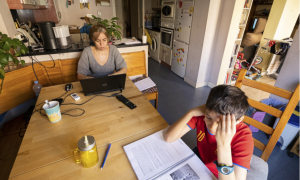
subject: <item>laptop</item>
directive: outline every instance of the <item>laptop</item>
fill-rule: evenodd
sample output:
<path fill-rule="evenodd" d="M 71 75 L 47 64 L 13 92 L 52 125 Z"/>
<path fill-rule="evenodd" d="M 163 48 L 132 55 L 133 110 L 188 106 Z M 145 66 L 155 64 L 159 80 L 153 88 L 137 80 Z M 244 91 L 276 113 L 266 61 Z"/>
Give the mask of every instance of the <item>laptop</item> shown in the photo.
<path fill-rule="evenodd" d="M 84 93 L 86 97 L 87 96 L 97 94 L 114 91 L 124 90 L 125 86 L 126 76 L 126 74 L 121 74 L 119 75 L 107 76 L 103 77 L 88 79 L 80 80 L 81 85 Z"/>

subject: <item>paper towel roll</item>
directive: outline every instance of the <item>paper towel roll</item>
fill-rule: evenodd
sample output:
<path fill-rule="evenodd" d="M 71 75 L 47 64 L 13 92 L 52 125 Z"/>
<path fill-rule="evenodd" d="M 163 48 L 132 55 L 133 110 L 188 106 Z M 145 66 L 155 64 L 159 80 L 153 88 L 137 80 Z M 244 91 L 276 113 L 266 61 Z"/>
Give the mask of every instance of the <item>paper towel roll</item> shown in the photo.
<path fill-rule="evenodd" d="M 101 0 L 100 5 L 103 6 L 110 6 L 110 3 L 106 2 L 102 2 Z"/>

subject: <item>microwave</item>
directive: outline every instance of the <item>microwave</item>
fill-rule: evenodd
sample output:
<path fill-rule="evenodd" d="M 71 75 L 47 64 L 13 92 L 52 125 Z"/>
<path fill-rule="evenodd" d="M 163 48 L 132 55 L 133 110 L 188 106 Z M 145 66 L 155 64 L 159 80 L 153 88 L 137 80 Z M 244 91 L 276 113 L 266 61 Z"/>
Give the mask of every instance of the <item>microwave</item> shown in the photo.
<path fill-rule="evenodd" d="M 161 15 L 164 18 L 174 18 L 175 16 L 175 4 L 174 2 L 166 1 L 167 2 L 162 2 Z"/>

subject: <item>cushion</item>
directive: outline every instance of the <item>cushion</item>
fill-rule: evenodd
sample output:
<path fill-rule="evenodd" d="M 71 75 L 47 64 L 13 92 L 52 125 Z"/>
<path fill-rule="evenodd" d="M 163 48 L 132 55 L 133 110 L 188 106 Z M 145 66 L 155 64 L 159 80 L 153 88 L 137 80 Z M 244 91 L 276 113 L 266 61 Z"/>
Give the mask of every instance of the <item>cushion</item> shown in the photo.
<path fill-rule="evenodd" d="M 247 174 L 246 180 L 267 180 L 268 174 L 268 166 L 267 162 L 266 162 L 262 159 L 254 155 L 253 154 L 251 160 L 250 165 L 250 169 Z"/>
<path fill-rule="evenodd" d="M 260 42 L 262 37 L 262 33 L 246 33 L 243 38 L 241 45 L 242 46 L 252 46 Z"/>
<path fill-rule="evenodd" d="M 149 88 L 142 91 L 140 91 L 144 94 L 145 93 L 149 93 L 158 92 L 158 90 L 156 86 Z M 146 78 L 147 77 L 140 77 L 131 81 L 133 82 L 134 83 Z"/>
<path fill-rule="evenodd" d="M 258 18 L 258 19 L 255 29 L 254 28 L 253 33 L 262 33 L 264 31 L 267 21 L 267 19 L 263 18 Z"/>

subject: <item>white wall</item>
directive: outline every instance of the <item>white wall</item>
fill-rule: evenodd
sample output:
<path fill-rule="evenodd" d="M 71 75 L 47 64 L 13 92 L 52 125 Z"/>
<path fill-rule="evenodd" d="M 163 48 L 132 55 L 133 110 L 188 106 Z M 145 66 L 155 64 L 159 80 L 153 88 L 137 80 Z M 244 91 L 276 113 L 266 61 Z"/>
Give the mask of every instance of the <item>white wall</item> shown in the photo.
<path fill-rule="evenodd" d="M 299 59 L 299 53 L 300 49 L 299 44 L 299 28 L 296 33 L 295 38 L 292 45 L 289 50 L 283 65 L 279 74 L 277 80 L 275 84 L 275 87 L 277 87 L 293 92 L 299 83 L 300 82 L 299 73 L 300 66 Z M 269 96 L 280 100 L 284 102 L 287 102 L 287 100 L 283 98 L 273 95 Z"/>
<path fill-rule="evenodd" d="M 198 75 L 201 74 L 200 69 L 200 63 L 204 61 L 209 63 L 209 59 L 201 59 L 201 55 L 206 53 L 208 52 L 203 52 L 205 34 L 206 32 L 206 28 L 208 21 L 208 12 L 210 4 L 211 4 L 210 1 L 204 0 L 196 0 L 194 6 L 194 11 L 191 29 L 190 40 L 186 70 L 186 74 L 185 75 L 184 80 L 190 84 L 195 87 L 199 87 L 202 85 L 197 84 L 198 80 Z"/>
<path fill-rule="evenodd" d="M 0 11 L 0 31 L 5 34 L 6 34 L 10 37 L 14 37 L 17 33 L 15 25 L 12 17 L 6 0 L 1 0 Z"/>
<path fill-rule="evenodd" d="M 239 26 L 239 23 L 243 8 L 245 0 L 223 0 L 221 5 L 222 9 L 220 12 L 219 26 L 217 28 L 217 32 L 215 36 L 215 44 L 213 50 L 213 55 L 211 59 L 211 65 L 209 81 L 208 86 L 212 87 L 219 84 L 223 84 L 227 70 L 229 66 L 232 49 L 236 37 L 236 33 Z"/>
<path fill-rule="evenodd" d="M 86 15 L 88 14 L 92 14 L 96 16 L 97 16 L 97 11 L 101 11 L 101 16 L 99 17 L 106 19 L 111 19 L 113 16 L 113 6 L 114 2 L 111 2 L 111 5 L 107 7 L 98 5 L 96 6 L 95 0 L 91 0 L 89 1 L 90 5 L 90 9 L 86 8 L 80 9 L 80 5 L 79 0 L 75 0 L 74 3 L 67 8 L 66 5 L 66 1 L 64 0 L 58 0 L 58 5 L 61 12 L 62 17 L 60 23 L 59 21 L 58 25 L 84 25 L 82 24 L 86 22 L 85 21 L 80 19 L 80 17 L 88 16 Z"/>

